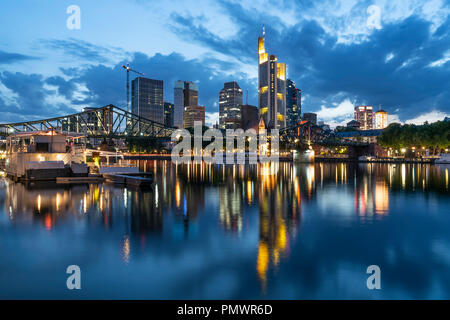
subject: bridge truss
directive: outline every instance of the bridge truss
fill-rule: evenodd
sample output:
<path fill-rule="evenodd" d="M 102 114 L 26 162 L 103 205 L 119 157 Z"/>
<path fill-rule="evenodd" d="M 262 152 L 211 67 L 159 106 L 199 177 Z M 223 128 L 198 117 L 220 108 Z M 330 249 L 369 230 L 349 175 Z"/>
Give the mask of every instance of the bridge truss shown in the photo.
<path fill-rule="evenodd" d="M 118 138 L 137 137 L 170 138 L 172 132 L 177 128 L 168 127 L 163 124 L 144 118 L 110 104 L 106 106 L 98 108 L 87 108 L 82 112 L 74 114 L 46 119 L 14 123 L 0 124 L 0 134 L 8 134 L 43 130 L 72 133 L 86 136 L 88 138 Z"/>
<path fill-rule="evenodd" d="M 279 130 L 280 140 L 291 147 L 315 145 L 330 147 L 335 146 L 362 147 L 368 146 L 369 144 L 365 142 L 360 142 L 336 136 L 332 131 L 326 131 L 308 121 L 302 121 L 295 125 L 284 128 Z"/>

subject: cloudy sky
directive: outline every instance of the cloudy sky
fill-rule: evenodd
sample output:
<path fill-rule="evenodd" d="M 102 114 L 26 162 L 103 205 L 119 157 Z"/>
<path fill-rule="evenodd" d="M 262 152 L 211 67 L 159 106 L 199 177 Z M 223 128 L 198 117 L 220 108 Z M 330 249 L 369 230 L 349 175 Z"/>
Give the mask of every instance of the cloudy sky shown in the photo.
<path fill-rule="evenodd" d="M 120 66 L 126 62 L 149 77 L 164 80 L 164 99 L 173 102 L 173 83 L 178 79 L 195 81 L 199 87 L 199 103 L 206 106 L 208 123 L 214 123 L 218 117 L 218 93 L 224 82 L 236 80 L 244 91 L 249 90 L 249 103 L 257 104 L 257 37 L 262 33 L 262 22 L 266 27 L 266 47 L 269 52 L 278 56 L 278 60 L 288 64 L 289 76 L 303 92 L 303 112 L 318 112 L 319 119 L 334 125 L 347 122 L 353 117 L 353 106 L 360 104 L 368 104 L 385 109 L 390 113 L 390 121 L 412 122 L 437 121 L 450 114 L 450 0 L 389 0 L 381 1 L 327 0 L 321 1 L 191 0 L 69 0 L 17 0 L 5 2 L 0 10 L 0 123 L 57 116 L 75 112 L 87 106 L 101 106 L 109 104 L 125 107 L 126 101 L 125 81 L 126 73 Z M 72 5 L 80 7 L 80 29 L 67 28 L 75 23 L 67 9 Z"/>

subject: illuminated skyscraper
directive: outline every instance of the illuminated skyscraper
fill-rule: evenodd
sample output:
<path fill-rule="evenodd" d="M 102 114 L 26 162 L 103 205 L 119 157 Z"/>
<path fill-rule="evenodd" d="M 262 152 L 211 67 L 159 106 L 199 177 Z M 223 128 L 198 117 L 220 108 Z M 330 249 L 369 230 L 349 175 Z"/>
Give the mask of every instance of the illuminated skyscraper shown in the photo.
<path fill-rule="evenodd" d="M 375 129 L 383 129 L 387 127 L 388 125 L 388 113 L 385 111 L 381 109 L 375 113 L 374 117 Z"/>
<path fill-rule="evenodd" d="M 301 119 L 301 90 L 296 87 L 294 81 L 288 79 L 286 85 L 286 126 L 293 126 L 297 124 Z"/>
<path fill-rule="evenodd" d="M 274 128 L 278 129 L 286 126 L 286 64 L 277 62 L 277 57 L 274 55 L 269 55 L 265 50 L 265 29 L 263 25 L 263 36 L 258 38 L 258 61 L 259 65 L 258 76 L 258 102 L 261 116 L 263 117 L 268 128 Z"/>
<path fill-rule="evenodd" d="M 373 107 L 371 106 L 357 106 L 355 107 L 354 116 L 355 120 L 359 122 L 360 124 L 360 130 L 368 130 L 373 129 Z"/>
<path fill-rule="evenodd" d="M 186 106 L 184 112 L 184 117 L 183 122 L 184 128 L 193 128 L 195 124 L 196 120 L 197 121 L 201 122 L 204 127 L 205 123 L 205 107 L 203 106 Z"/>
<path fill-rule="evenodd" d="M 174 115 L 173 124 L 175 127 L 182 128 L 183 126 L 183 116 L 185 108 L 189 106 L 198 106 L 198 88 L 196 84 L 192 82 L 188 81 L 183 81 L 179 80 L 175 82 L 174 91 Z"/>
<path fill-rule="evenodd" d="M 241 89 L 236 81 L 231 82 L 226 82 L 223 89 L 219 92 L 219 128 L 224 129 L 235 129 L 240 128 L 241 124 L 241 118 L 240 105 L 242 105 L 243 99 L 243 94 Z"/>

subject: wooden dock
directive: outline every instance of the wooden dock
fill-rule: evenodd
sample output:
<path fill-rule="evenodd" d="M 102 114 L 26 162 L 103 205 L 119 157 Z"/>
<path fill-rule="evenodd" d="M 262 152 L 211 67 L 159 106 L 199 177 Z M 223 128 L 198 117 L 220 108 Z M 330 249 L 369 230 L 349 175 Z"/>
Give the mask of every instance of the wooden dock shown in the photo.
<path fill-rule="evenodd" d="M 141 176 L 133 174 L 103 174 L 103 177 L 107 180 L 105 181 L 110 182 L 118 184 L 123 184 L 132 186 L 137 187 L 151 187 L 153 183 L 153 179 L 151 174 L 147 174 L 146 176 Z"/>
<path fill-rule="evenodd" d="M 103 177 L 101 176 L 90 176 L 86 177 L 57 177 L 55 181 L 59 184 L 78 184 L 91 183 L 95 183 L 103 181 Z"/>

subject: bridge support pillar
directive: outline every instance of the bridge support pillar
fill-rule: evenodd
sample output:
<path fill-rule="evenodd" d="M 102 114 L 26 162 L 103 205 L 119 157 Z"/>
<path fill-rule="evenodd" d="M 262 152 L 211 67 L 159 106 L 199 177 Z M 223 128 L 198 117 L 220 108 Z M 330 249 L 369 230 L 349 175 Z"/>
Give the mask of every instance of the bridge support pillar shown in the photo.
<path fill-rule="evenodd" d="M 314 150 L 309 150 L 299 151 L 295 150 L 293 153 L 293 161 L 295 162 L 306 163 L 310 163 L 314 162 Z"/>

